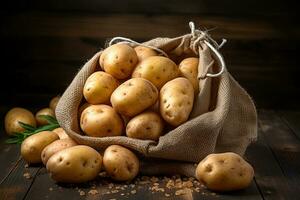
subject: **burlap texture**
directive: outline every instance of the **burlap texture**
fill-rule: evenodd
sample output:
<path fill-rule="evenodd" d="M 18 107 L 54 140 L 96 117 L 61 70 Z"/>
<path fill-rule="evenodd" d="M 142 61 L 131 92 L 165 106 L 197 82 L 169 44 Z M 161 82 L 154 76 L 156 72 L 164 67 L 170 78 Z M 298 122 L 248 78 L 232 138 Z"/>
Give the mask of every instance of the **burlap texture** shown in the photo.
<path fill-rule="evenodd" d="M 144 162 L 141 168 L 142 173 L 149 174 L 167 174 L 178 173 L 193 177 L 195 168 L 194 163 L 197 163 L 210 153 L 231 151 L 243 155 L 250 142 L 256 139 L 257 135 L 257 115 L 255 107 L 250 97 L 246 92 L 233 78 L 226 69 L 221 76 L 214 78 L 205 78 L 199 79 L 200 91 L 196 97 L 194 105 L 189 121 L 170 131 L 160 138 L 158 142 L 129 138 L 125 136 L 109 137 L 97 138 L 84 135 L 79 127 L 78 109 L 83 99 L 83 87 L 86 80 L 93 72 L 100 69 L 98 61 L 102 52 L 98 52 L 82 67 L 62 96 L 57 106 L 56 112 L 56 116 L 60 125 L 68 134 L 72 138 L 80 144 L 84 144 L 99 150 L 103 150 L 110 145 L 114 144 L 118 144 L 138 152 Z M 175 38 L 157 38 L 144 43 L 161 49 L 167 53 L 169 57 L 175 60 L 190 56 L 200 56 L 198 77 L 204 77 L 207 72 L 214 73 L 219 71 L 219 64 L 214 55 L 208 47 L 202 40 L 202 35 L 200 42 L 190 34 Z"/>

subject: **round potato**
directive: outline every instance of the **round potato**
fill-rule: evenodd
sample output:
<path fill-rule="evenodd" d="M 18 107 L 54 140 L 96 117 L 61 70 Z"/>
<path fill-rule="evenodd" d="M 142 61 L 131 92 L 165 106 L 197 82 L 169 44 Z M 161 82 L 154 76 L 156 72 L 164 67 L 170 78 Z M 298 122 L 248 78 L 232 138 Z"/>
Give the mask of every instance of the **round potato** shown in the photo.
<path fill-rule="evenodd" d="M 148 111 L 149 112 L 144 112 L 138 115 L 131 119 L 127 125 L 126 130 L 126 134 L 128 137 L 140 139 L 145 140 L 158 140 L 162 133 L 163 129 L 163 122 L 161 118 L 157 113 Z"/>
<path fill-rule="evenodd" d="M 48 124 L 47 120 L 43 119 L 40 115 L 47 115 L 51 116 L 55 118 L 55 114 L 53 110 L 49 108 L 44 108 L 40 110 L 36 113 L 35 117 L 37 122 L 37 123 L 39 126 L 46 125 Z"/>
<path fill-rule="evenodd" d="M 80 183 L 92 180 L 97 177 L 101 169 L 102 161 L 102 157 L 97 151 L 92 148 L 88 146 L 82 145 L 79 145 L 71 147 L 62 150 L 56 153 L 52 156 L 49 159 L 46 166 L 47 169 L 50 173 L 51 178 L 58 182 L 71 183 Z"/>
<path fill-rule="evenodd" d="M 113 93 L 111 97 L 111 101 L 112 105 L 116 110 L 118 112 L 123 115 L 130 117 L 134 116 L 138 114 L 155 103 L 158 97 L 158 91 L 154 85 L 149 81 L 145 79 L 141 78 L 132 78 L 120 85 Z"/>
<path fill-rule="evenodd" d="M 205 184 L 207 188 L 217 191 L 229 191 L 243 189 L 249 186 L 252 180 L 254 175 L 254 171 L 251 165 L 244 160 L 243 158 L 236 154 L 231 152 L 227 152 L 229 153 L 211 154 L 209 155 L 203 160 L 199 163 L 196 169 L 196 175 L 197 179 Z"/>
<path fill-rule="evenodd" d="M 54 132 L 59 136 L 59 139 L 65 139 L 70 138 L 66 133 L 64 129 L 60 127 L 58 128 L 57 128 L 51 131 Z"/>
<path fill-rule="evenodd" d="M 179 65 L 179 69 L 181 73 L 181 75 L 188 79 L 192 84 L 194 88 L 195 93 L 198 93 L 199 91 L 199 81 L 197 77 L 198 77 L 198 70 L 199 58 L 190 57 L 190 58 L 183 59 Z"/>
<path fill-rule="evenodd" d="M 136 65 L 138 61 L 138 58 L 136 53 L 133 48 L 126 44 L 115 44 L 105 49 L 102 53 L 99 60 L 101 68 L 106 72 L 118 79 L 124 79 L 130 76 Z"/>
<path fill-rule="evenodd" d="M 179 76 L 179 70 L 177 66 L 171 59 L 161 56 L 151 56 L 141 61 L 137 66 L 133 72 L 132 77 L 135 78 L 144 78 L 150 81 L 151 82 L 159 89 L 167 82 Z"/>
<path fill-rule="evenodd" d="M 29 163 L 38 163 L 42 162 L 41 158 L 41 154 L 43 150 L 46 146 L 59 139 L 58 135 L 55 133 L 51 131 L 43 131 L 32 135 L 24 140 L 21 145 L 21 154 L 24 159 Z"/>
<path fill-rule="evenodd" d="M 16 107 L 8 111 L 5 117 L 5 130 L 8 135 L 12 135 L 17 132 L 23 132 L 24 130 L 24 128 L 20 126 L 19 122 L 22 122 L 31 126 L 36 127 L 36 121 L 34 115 L 29 110 L 22 108 Z"/>
<path fill-rule="evenodd" d="M 120 136 L 122 133 L 123 127 L 123 123 L 121 118 L 120 117 L 113 108 L 107 105 L 92 105 L 88 107 L 82 112 L 80 123 L 81 128 L 87 135 L 95 137 L 116 136 Z"/>
<path fill-rule="evenodd" d="M 183 123 L 188 120 L 189 115 L 192 110 L 194 99 L 194 90 L 192 85 L 190 81 L 185 78 L 180 77 L 170 81 L 163 86 L 160 92 L 160 112 L 164 120 L 173 126 L 177 126 Z"/>
<path fill-rule="evenodd" d="M 52 98 L 49 104 L 49 107 L 55 112 L 56 107 L 60 98 L 60 96 L 55 96 L 57 97 Z"/>
<path fill-rule="evenodd" d="M 57 140 L 46 146 L 43 150 L 41 154 L 41 158 L 44 165 L 46 165 L 49 158 L 56 153 L 64 149 L 74 146 L 78 145 L 77 144 L 75 141 L 70 138 L 65 138 L 67 139 L 63 139 Z"/>
<path fill-rule="evenodd" d="M 79 120 L 82 113 L 85 109 L 91 105 L 92 104 L 90 104 L 86 102 L 80 106 L 78 110 L 78 116 Z"/>
<path fill-rule="evenodd" d="M 136 46 L 134 49 L 137 55 L 138 59 L 139 63 L 140 62 L 145 59 L 151 56 L 157 56 L 157 52 L 154 50 L 150 48 L 142 46 Z"/>
<path fill-rule="evenodd" d="M 111 75 L 107 73 L 101 71 L 97 71 L 90 75 L 86 81 L 83 90 L 83 94 L 87 102 L 91 104 L 96 104 L 109 103 L 110 97 L 113 91 L 117 88 L 119 84 L 117 80 Z"/>
<path fill-rule="evenodd" d="M 135 154 L 131 151 L 121 146 L 117 145 L 111 145 L 105 150 L 103 158 L 103 165 L 105 169 L 105 170 L 112 179 L 119 181 L 127 181 L 131 180 L 136 177 L 139 171 L 139 161 Z"/>

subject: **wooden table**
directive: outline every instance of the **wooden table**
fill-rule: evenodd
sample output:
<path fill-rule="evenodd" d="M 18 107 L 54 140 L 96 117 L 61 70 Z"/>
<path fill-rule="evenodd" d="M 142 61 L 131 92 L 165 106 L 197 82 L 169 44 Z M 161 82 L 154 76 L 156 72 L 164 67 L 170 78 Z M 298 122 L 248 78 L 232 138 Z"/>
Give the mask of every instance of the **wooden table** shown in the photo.
<path fill-rule="evenodd" d="M 200 191 L 178 196 L 174 195 L 175 191 L 169 191 L 171 197 L 166 197 L 163 192 L 153 192 L 149 191 L 149 185 L 145 184 L 144 186 L 130 185 L 126 188 L 114 194 L 110 189 L 109 180 L 97 180 L 93 182 L 79 185 L 57 184 L 50 179 L 44 167 L 40 165 L 25 167 L 25 162 L 20 156 L 20 145 L 9 145 L 4 143 L 5 138 L 3 128 L 1 132 L 0 149 L 0 200 L 19 199 L 33 200 L 48 199 L 240 199 L 300 199 L 300 112 L 292 111 L 259 110 L 259 134 L 258 141 L 250 146 L 247 151 L 245 157 L 253 166 L 255 170 L 255 178 L 249 188 L 241 191 L 226 193 L 214 193 L 204 189 Z M 91 190 L 98 194 L 88 194 Z M 125 187 L 121 183 L 120 188 Z M 162 182 L 162 177 L 159 181 Z"/>

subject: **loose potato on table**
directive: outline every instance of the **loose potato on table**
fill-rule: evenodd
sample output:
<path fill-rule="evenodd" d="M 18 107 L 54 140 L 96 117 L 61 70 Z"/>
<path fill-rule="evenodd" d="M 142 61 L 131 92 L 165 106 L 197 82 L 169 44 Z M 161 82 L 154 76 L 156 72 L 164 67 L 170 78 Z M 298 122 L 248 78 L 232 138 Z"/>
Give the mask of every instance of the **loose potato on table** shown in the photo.
<path fill-rule="evenodd" d="M 188 79 L 192 84 L 194 88 L 195 93 L 198 93 L 199 91 L 199 81 L 197 77 L 198 77 L 198 70 L 199 58 L 190 57 L 190 58 L 183 59 L 179 65 L 179 69 L 181 73 L 181 75 Z"/>
<path fill-rule="evenodd" d="M 57 128 L 51 131 L 54 132 L 59 136 L 59 139 L 64 139 L 69 138 L 69 137 L 63 128 L 59 127 L 60 128 Z"/>
<path fill-rule="evenodd" d="M 88 107 L 82 112 L 80 122 L 80 126 L 84 133 L 85 133 L 90 136 L 97 137 L 114 136 L 118 136 L 122 134 L 123 126 L 123 121 L 113 108 L 107 105 L 92 105 Z"/>
<path fill-rule="evenodd" d="M 108 103 L 110 99 L 110 97 L 113 91 L 117 88 L 119 84 L 117 80 L 111 75 L 107 73 L 100 71 L 96 72 L 95 72 L 89 76 L 85 83 L 83 91 L 83 94 L 87 102 L 91 104 L 97 104 Z"/>
<path fill-rule="evenodd" d="M 151 82 L 159 89 L 167 82 L 179 76 L 179 70 L 177 66 L 171 59 L 161 56 L 151 56 L 141 61 L 137 66 L 133 72 L 132 77 L 135 78 L 144 78 L 150 81 Z"/>
<path fill-rule="evenodd" d="M 138 58 L 136 53 L 134 49 L 128 45 L 126 44 L 115 44 L 105 49 L 101 54 L 99 62 L 102 69 L 113 76 L 118 79 L 124 79 L 130 76 L 136 65 L 138 61 Z"/>
<path fill-rule="evenodd" d="M 44 165 L 46 165 L 49 158 L 56 153 L 64 149 L 74 146 L 78 145 L 77 144 L 75 141 L 70 138 L 67 138 L 63 139 L 57 140 L 46 146 L 43 150 L 41 154 L 41 158 Z"/>
<path fill-rule="evenodd" d="M 44 108 L 40 110 L 36 113 L 35 117 L 37 122 L 37 123 L 39 126 L 46 125 L 48 124 L 47 120 L 46 120 L 39 116 L 42 115 L 47 115 L 51 116 L 55 118 L 55 114 L 53 110 L 49 108 Z"/>
<path fill-rule="evenodd" d="M 192 85 L 190 81 L 185 78 L 180 77 L 170 81 L 164 85 L 160 91 L 160 112 L 164 120 L 173 126 L 177 126 L 187 121 L 190 113 L 192 111 L 194 99 L 194 90 Z"/>
<path fill-rule="evenodd" d="M 113 108 L 115 108 L 117 112 L 118 112 L 123 115 L 131 117 L 136 115 L 140 113 L 144 110 L 149 107 L 155 103 L 158 97 L 158 91 L 156 87 L 149 81 L 145 79 L 141 78 L 132 78 L 120 85 L 113 93 L 111 97 L 111 101 Z"/>
<path fill-rule="evenodd" d="M 58 182 L 71 183 L 80 183 L 92 180 L 97 177 L 101 169 L 102 163 L 102 157 L 97 151 L 90 147 L 82 145 L 78 145 L 76 146 L 70 147 L 60 151 L 51 156 L 48 161 L 46 167 L 50 174 L 51 178 Z"/>
<path fill-rule="evenodd" d="M 162 133 L 163 129 L 163 122 L 161 118 L 157 113 L 148 111 L 149 112 L 144 112 L 138 115 L 131 119 L 127 125 L 126 130 L 126 134 L 128 137 L 146 140 L 158 140 Z"/>
<path fill-rule="evenodd" d="M 57 97 L 52 98 L 49 104 L 49 107 L 55 112 L 56 107 L 60 98 L 60 96 L 55 96 Z"/>
<path fill-rule="evenodd" d="M 41 158 L 41 154 L 43 150 L 46 146 L 59 139 L 58 135 L 55 133 L 51 131 L 44 131 L 40 132 L 30 136 L 23 141 L 21 145 L 21 154 L 24 159 L 29 163 L 38 163 L 42 162 Z"/>
<path fill-rule="evenodd" d="M 5 117 L 5 130 L 8 135 L 12 135 L 17 132 L 23 132 L 24 130 L 25 129 L 20 126 L 19 122 L 23 122 L 23 123 L 36 127 L 36 121 L 34 115 L 29 110 L 22 108 L 17 107 L 8 111 L 8 112 Z"/>
<path fill-rule="evenodd" d="M 106 171 L 111 178 L 118 181 L 126 181 L 131 180 L 136 177 L 139 171 L 139 161 L 135 154 L 129 150 L 121 146 L 117 145 L 111 145 L 105 150 L 103 158 L 103 164 Z"/>
<path fill-rule="evenodd" d="M 138 59 L 139 63 L 140 62 L 145 59 L 151 56 L 157 56 L 157 52 L 154 50 L 150 48 L 142 46 L 136 46 L 134 49 L 137 55 Z"/>
<path fill-rule="evenodd" d="M 205 184 L 209 189 L 217 191 L 229 191 L 243 189 L 249 186 L 252 180 L 254 175 L 254 171 L 251 165 L 248 163 L 241 157 L 237 154 L 229 152 L 228 153 L 212 154 L 209 155 L 203 160 L 199 163 L 196 169 L 196 175 L 197 179 Z"/>

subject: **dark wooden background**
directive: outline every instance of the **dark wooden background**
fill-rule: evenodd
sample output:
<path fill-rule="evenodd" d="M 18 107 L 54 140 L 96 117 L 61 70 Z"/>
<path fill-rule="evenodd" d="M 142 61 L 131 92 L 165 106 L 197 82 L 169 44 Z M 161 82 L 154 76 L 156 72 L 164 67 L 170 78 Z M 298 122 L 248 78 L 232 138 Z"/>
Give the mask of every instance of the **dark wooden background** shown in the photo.
<path fill-rule="evenodd" d="M 300 32 L 297 19 L 297 5 L 291 1 L 270 0 L 260 1 L 248 0 L 244 1 L 234 0 L 228 1 L 206 0 L 191 0 L 179 1 L 175 0 L 163 1 L 155 0 L 149 1 L 133 0 L 127 1 L 119 0 L 113 1 L 85 0 L 38 1 L 34 0 L 24 1 L 7 1 L 1 5 L 1 21 L 0 38 L 1 50 L 0 105 L 4 110 L 11 106 L 46 106 L 51 97 L 64 91 L 82 64 L 103 46 L 107 38 L 118 36 L 129 37 L 138 41 L 143 41 L 157 36 L 172 37 L 189 32 L 188 21 L 193 20 L 197 26 L 203 29 L 217 28 L 210 33 L 219 41 L 223 37 L 229 40 L 222 50 L 230 72 L 253 97 L 257 106 L 263 108 L 298 109 L 300 99 L 298 78 L 300 72 L 299 59 Z"/>

